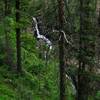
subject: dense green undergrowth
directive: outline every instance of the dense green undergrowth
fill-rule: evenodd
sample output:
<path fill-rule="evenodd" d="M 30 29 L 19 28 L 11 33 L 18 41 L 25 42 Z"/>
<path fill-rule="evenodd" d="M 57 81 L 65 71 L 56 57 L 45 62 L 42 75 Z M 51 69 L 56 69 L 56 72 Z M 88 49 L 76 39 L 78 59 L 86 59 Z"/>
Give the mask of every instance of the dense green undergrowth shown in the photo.
<path fill-rule="evenodd" d="M 37 49 L 36 46 L 36 40 L 31 36 L 33 35 L 29 34 L 25 33 L 26 34 L 22 34 L 22 42 L 21 46 L 22 52 L 22 73 L 18 74 L 16 71 L 15 66 L 8 66 L 7 64 L 1 63 L 0 68 L 0 100 L 59 100 L 59 67 L 57 59 L 54 58 L 56 57 L 50 57 L 49 60 L 48 64 L 46 64 L 45 60 L 39 57 L 39 52 L 41 51 Z M 73 89 L 71 85 L 71 81 L 67 80 L 66 81 L 66 96 L 68 100 L 75 100 L 75 96 L 73 93 Z M 3 61 L 3 58 L 4 60 L 5 56 L 1 51 L 0 56 L 0 60 Z M 99 98 L 99 93 L 98 91 L 96 98 Z M 15 56 L 15 52 L 12 53 L 14 53 L 13 55 Z M 2 46 L 1 48 L 3 49 Z M 100 99 L 95 99 L 98 100 Z M 3 55 L 4 57 L 2 57 Z M 91 98 L 93 97 L 89 97 Z M 93 99 L 89 99 L 91 100 Z M 73 71 L 72 72 L 73 74 Z"/>
<path fill-rule="evenodd" d="M 46 67 L 42 65 L 43 66 L 40 66 L 41 62 L 35 64 L 38 64 L 36 65 L 31 68 L 27 67 L 28 68 L 23 68 L 23 72 L 20 74 L 16 73 L 16 71 L 12 70 L 10 70 L 10 66 L 5 65 L 1 66 L 0 67 L 0 100 L 58 100 L 59 98 L 59 86 L 58 81 L 59 81 L 57 69 L 57 64 L 53 63 L 51 63 L 51 65 L 47 67 L 46 65 Z M 69 100 L 73 100 L 73 96 L 72 98 L 71 96 L 71 91 L 69 91 Z M 37 67 L 44 67 L 39 70 L 39 72 L 34 72 L 34 70 L 38 70 L 39 68 Z M 49 72 L 46 70 L 50 70 Z M 70 90 L 71 86 L 69 89 Z M 44 63 L 43 61 L 42 63 Z M 71 97 L 72 99 L 70 99 Z M 70 87 L 70 84 L 69 85 Z"/>
<path fill-rule="evenodd" d="M 41 52 L 41 51 L 45 50 L 45 46 L 44 48 L 37 48 L 37 42 L 33 36 L 29 33 L 22 33 L 21 36 L 21 47 L 22 65 L 22 73 L 17 73 L 16 70 L 15 65 L 16 67 L 16 44 L 15 33 L 16 32 L 12 31 L 12 35 L 9 35 L 10 39 L 9 40 L 9 46 L 12 50 L 10 57 L 13 64 L 9 65 L 9 66 L 5 63 L 4 62 L 6 55 L 6 54 L 4 51 L 4 41 L 3 43 L 4 38 L 0 38 L 0 77 L 0 100 L 59 100 L 59 67 L 57 59 L 52 52 L 50 55 L 52 56 L 49 59 L 48 65 L 47 63 L 46 65 L 46 61 L 38 55 L 41 53 L 43 57 L 43 52 Z M 73 89 L 71 85 L 71 81 L 67 80 L 66 81 L 66 96 L 68 100 L 75 100 L 75 96 L 73 93 Z M 98 98 L 95 100 L 99 100 L 100 93 L 98 91 L 96 98 Z M 71 71 L 71 75 L 72 74 L 75 72 L 75 69 L 73 73 L 73 71 Z M 90 100 L 92 100 L 92 97 L 90 97 Z M 2 35 L 3 37 L 3 34 Z"/>
<path fill-rule="evenodd" d="M 29 72 L 25 69 L 22 70 L 24 71 L 20 74 L 17 74 L 15 71 L 11 71 L 9 70 L 9 66 L 5 66 L 7 65 L 4 66 L 0 66 L 0 100 L 40 100 L 44 99 L 42 100 L 47 100 L 48 97 L 48 100 L 50 100 L 49 97 L 53 100 L 53 99 L 56 100 L 57 98 L 58 92 L 60 91 L 57 91 L 57 86 L 55 82 L 53 80 L 53 74 L 52 77 L 49 72 L 49 75 L 51 76 L 46 77 L 48 75 L 38 75 L 40 76 L 35 75 L 30 72 Z M 44 74 L 46 74 L 45 72 Z"/>

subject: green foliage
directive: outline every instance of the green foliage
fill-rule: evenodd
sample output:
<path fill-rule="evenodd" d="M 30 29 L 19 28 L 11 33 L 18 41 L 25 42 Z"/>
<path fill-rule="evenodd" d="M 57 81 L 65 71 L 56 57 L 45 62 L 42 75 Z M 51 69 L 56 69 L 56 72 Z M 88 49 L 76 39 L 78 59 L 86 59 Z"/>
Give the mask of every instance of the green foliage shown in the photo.
<path fill-rule="evenodd" d="M 15 18 L 15 0 L 11 1 L 9 9 L 11 10 L 9 16 L 4 16 L 4 1 L 2 0 L 0 2 L 0 20 L 1 18 L 0 25 L 0 100 L 59 100 L 59 78 L 58 55 L 58 44 L 54 49 L 54 53 L 57 53 L 55 54 L 51 54 L 52 58 L 50 58 L 48 63 L 47 65 L 45 60 L 39 57 L 39 55 L 42 51 L 48 49 L 43 45 L 42 49 L 37 48 L 37 41 L 34 37 L 32 31 L 31 33 L 32 16 L 37 16 L 35 17 L 42 16 L 43 18 L 43 22 L 45 25 L 45 31 L 47 31 L 52 34 L 51 38 L 56 38 L 58 41 L 58 34 L 54 33 L 53 35 L 52 30 L 52 28 L 58 28 L 58 5 L 56 0 L 47 0 L 48 2 L 44 0 L 21 0 L 21 8 L 19 12 L 20 12 L 21 16 L 20 23 L 16 23 Z M 94 33 L 95 33 L 93 21 L 93 19 L 91 18 L 96 15 L 94 14 L 95 10 L 95 0 L 91 0 L 91 3 L 88 5 L 84 5 L 84 13 L 86 13 L 91 16 L 91 17 L 87 16 L 84 16 L 84 29 L 83 33 L 87 33 L 85 35 L 83 34 L 82 38 L 81 38 L 84 43 L 85 44 L 86 44 L 88 48 L 82 50 L 81 55 L 82 59 L 87 65 L 92 66 L 95 64 L 94 61 L 94 50 L 90 48 L 94 47 L 95 37 Z M 72 36 L 73 44 L 78 49 L 79 38 L 78 33 L 80 28 L 79 17 L 79 0 L 68 0 L 68 4 L 66 1 L 65 4 L 65 14 L 64 31 L 68 34 L 68 38 L 70 41 Z M 15 28 L 20 26 L 21 30 L 21 50 L 22 66 L 22 70 L 23 70 L 21 74 L 16 73 L 16 33 Z M 75 94 L 73 93 L 73 89 L 71 85 L 72 84 L 70 80 L 66 80 L 66 98 L 69 100 L 75 100 Z M 79 60 L 75 57 L 78 55 L 78 52 L 74 51 L 74 49 L 67 45 L 67 48 L 65 56 L 67 55 L 68 60 L 73 60 L 73 57 L 76 61 L 75 63 Z M 77 69 L 77 64 L 68 64 L 68 69 L 66 73 L 71 76 L 75 76 L 78 74 Z M 91 83 L 94 82 L 99 82 L 100 78 L 92 73 L 82 71 L 84 72 L 79 74 L 81 74 L 87 76 Z M 8 66 L 9 65 L 5 63 L 5 58 L 9 55 L 4 51 L 8 48 L 5 47 L 9 47 L 10 56 L 9 60 L 11 58 L 13 64 Z M 99 91 L 96 93 L 95 100 L 99 100 L 100 98 L 100 93 Z M 8 44 L 8 46 L 6 45 L 5 40 L 5 36 L 7 32 Z M 88 98 L 90 100 L 94 99 L 94 98 L 91 94 Z M 54 44 L 57 41 L 53 41 Z M 93 93 L 97 92 L 93 90 L 94 91 Z"/>
<path fill-rule="evenodd" d="M 99 100 L 100 98 L 100 91 L 99 91 L 96 93 L 95 100 Z"/>

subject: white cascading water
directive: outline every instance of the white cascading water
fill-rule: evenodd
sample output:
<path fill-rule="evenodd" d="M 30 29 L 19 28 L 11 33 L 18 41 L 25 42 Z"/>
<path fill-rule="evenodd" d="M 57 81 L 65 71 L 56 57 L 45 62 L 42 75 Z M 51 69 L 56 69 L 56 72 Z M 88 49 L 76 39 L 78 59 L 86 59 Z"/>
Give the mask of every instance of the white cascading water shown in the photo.
<path fill-rule="evenodd" d="M 35 17 L 33 17 L 33 21 L 35 22 L 35 27 L 36 31 L 37 39 L 41 39 L 46 43 L 49 48 L 50 51 L 52 48 L 52 44 L 50 40 L 43 35 L 40 34 L 38 26 L 38 23 Z"/>
<path fill-rule="evenodd" d="M 43 35 L 40 34 L 38 26 L 38 23 L 35 17 L 32 18 L 35 23 L 35 27 L 37 39 L 41 39 L 46 43 L 49 48 L 50 51 L 52 48 L 52 44 L 50 40 Z M 71 85 L 73 89 L 73 94 L 76 95 L 77 91 L 73 83 L 71 78 L 66 74 L 66 78 L 70 81 L 71 81 Z M 70 43 L 67 39 L 68 38 L 65 38 L 67 43 L 71 44 Z M 62 32 L 64 33 L 63 30 Z M 55 32 L 54 30 L 53 32 Z M 59 32 L 58 30 L 57 32 Z"/>
<path fill-rule="evenodd" d="M 75 85 L 73 83 L 73 79 L 72 81 L 71 77 L 69 77 L 66 73 L 66 77 L 71 83 L 70 82 L 71 85 L 73 90 L 73 94 L 76 95 L 77 93 L 77 91 Z"/>

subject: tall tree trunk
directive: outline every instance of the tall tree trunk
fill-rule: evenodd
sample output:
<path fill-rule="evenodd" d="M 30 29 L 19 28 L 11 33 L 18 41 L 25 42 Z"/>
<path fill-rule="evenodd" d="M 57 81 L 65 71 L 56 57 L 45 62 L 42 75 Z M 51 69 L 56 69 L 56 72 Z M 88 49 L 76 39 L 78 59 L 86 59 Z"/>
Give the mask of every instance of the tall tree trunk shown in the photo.
<path fill-rule="evenodd" d="M 10 7 L 9 0 L 4 0 L 5 8 L 4 6 L 5 14 L 4 12 L 5 21 L 4 19 L 5 31 L 5 52 L 6 54 L 5 59 L 5 63 L 9 65 L 12 65 L 12 57 L 11 59 L 12 52 L 10 51 L 12 51 L 10 46 L 9 35 L 9 30 L 10 30 L 7 23 L 6 16 L 7 18 L 10 14 Z"/>
<path fill-rule="evenodd" d="M 100 9 L 99 7 L 99 12 L 98 21 L 98 25 L 100 28 Z"/>
<path fill-rule="evenodd" d="M 94 24 L 92 21 L 94 19 L 92 18 L 94 13 L 93 14 L 93 9 L 92 11 L 89 5 L 94 3 L 90 0 L 80 0 L 80 32 L 79 37 L 80 35 L 80 41 L 79 46 L 80 44 L 79 52 L 80 50 L 79 55 L 79 62 L 78 77 L 78 100 L 88 100 L 88 96 L 90 95 L 91 90 L 89 85 L 90 81 L 90 80 L 87 74 L 84 73 L 89 73 L 89 72 L 91 68 L 91 71 L 94 66 L 93 61 L 95 53 L 95 36 L 93 23 Z M 92 38 L 92 43 L 91 41 Z"/>
<path fill-rule="evenodd" d="M 60 32 L 59 36 L 61 37 L 59 43 L 59 56 L 60 66 L 59 64 L 60 70 L 60 100 L 66 100 L 65 95 L 65 70 L 64 57 L 64 36 L 62 32 L 60 31 L 63 29 L 64 21 L 64 1 L 62 0 L 58 0 L 59 12 L 59 24 Z"/>
<path fill-rule="evenodd" d="M 80 39 L 79 46 L 80 46 L 79 51 L 79 63 L 78 76 L 78 100 L 87 100 L 87 99 L 84 93 L 84 88 L 86 87 L 86 83 L 85 85 L 84 80 L 85 82 L 84 77 L 82 74 L 85 70 L 85 62 L 83 62 L 87 59 L 85 59 L 85 55 L 81 54 L 86 51 L 83 50 L 85 49 L 85 45 L 86 45 L 83 39 L 84 35 L 85 35 L 84 30 L 84 19 L 85 19 L 83 15 L 84 14 L 84 10 L 83 6 L 84 2 L 83 0 L 80 0 L 80 31 L 79 35 Z"/>
<path fill-rule="evenodd" d="M 9 47 L 8 42 L 9 44 L 8 40 L 9 42 L 8 37 L 8 35 L 6 22 L 5 20 L 4 22 L 5 27 L 6 25 L 5 30 L 5 43 L 6 55 L 6 60 L 7 62 L 9 58 L 8 55 L 8 51 Z M 6 17 L 8 16 L 8 0 L 4 0 L 5 6 L 5 15 L 4 13 L 5 17 L 5 19 L 6 21 Z"/>
<path fill-rule="evenodd" d="M 48 5 L 49 1 L 47 0 L 45 0 L 45 9 L 48 9 Z"/>
<path fill-rule="evenodd" d="M 16 21 L 17 25 L 16 30 L 16 42 L 17 56 L 17 71 L 20 72 L 22 70 L 21 65 L 21 45 L 20 34 L 21 34 L 19 25 L 20 19 L 20 12 L 19 14 L 20 6 L 20 0 L 16 0 Z"/>

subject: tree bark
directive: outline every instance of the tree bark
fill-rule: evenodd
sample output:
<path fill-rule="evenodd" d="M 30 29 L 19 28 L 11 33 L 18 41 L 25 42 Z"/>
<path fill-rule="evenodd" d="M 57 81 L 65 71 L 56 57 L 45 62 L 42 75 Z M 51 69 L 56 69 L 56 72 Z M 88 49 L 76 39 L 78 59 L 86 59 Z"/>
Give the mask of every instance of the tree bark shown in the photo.
<path fill-rule="evenodd" d="M 16 31 L 16 42 L 17 56 L 17 71 L 20 72 L 21 72 L 22 68 L 21 67 L 21 44 L 20 35 L 21 33 L 19 25 L 20 19 L 20 12 L 19 14 L 20 6 L 20 0 L 16 0 L 16 24 L 17 22 Z"/>
<path fill-rule="evenodd" d="M 59 56 L 60 66 L 59 64 L 60 72 L 60 100 L 66 100 L 65 95 L 65 70 L 64 57 L 64 36 L 62 32 L 60 31 L 63 29 L 64 21 L 64 1 L 62 0 L 58 0 L 59 12 L 59 26 L 60 32 L 59 37 L 60 35 L 59 48 Z"/>
<path fill-rule="evenodd" d="M 100 9 L 99 7 L 99 12 L 98 21 L 98 25 L 100 28 Z"/>
<path fill-rule="evenodd" d="M 6 25 L 5 30 L 5 43 L 6 55 L 6 61 L 8 61 L 9 57 L 8 56 L 9 52 L 8 54 L 9 44 L 8 35 L 7 28 L 6 21 L 5 21 L 4 22 L 5 27 Z M 5 5 L 5 15 L 4 13 L 5 16 L 5 20 L 6 20 L 6 18 L 8 15 L 8 0 L 6 0 L 4 1 Z"/>
<path fill-rule="evenodd" d="M 4 5 L 5 3 L 4 10 L 4 18 L 5 18 L 4 22 L 5 28 L 5 55 L 6 53 L 5 59 L 5 63 L 9 65 L 12 65 L 13 61 L 12 63 L 12 56 L 11 58 L 12 52 L 11 53 L 12 50 L 10 46 L 9 35 L 9 30 L 10 30 L 7 23 L 6 16 L 7 18 L 10 14 L 10 9 L 11 11 L 10 7 L 9 0 L 4 0 Z"/>
<path fill-rule="evenodd" d="M 89 0 L 80 0 L 80 31 L 79 36 L 80 40 L 79 45 L 80 46 L 79 49 L 79 61 L 78 76 L 78 100 L 88 100 L 88 97 L 92 91 L 91 90 L 90 86 L 89 85 L 90 81 L 89 77 L 84 73 L 88 73 L 90 72 L 90 68 L 91 70 L 94 66 L 93 62 L 92 64 L 94 58 L 95 52 L 95 39 L 94 24 L 92 21 L 93 19 L 93 14 L 94 14 L 89 5 L 92 4 L 93 4 L 93 2 Z M 91 38 L 92 36 L 92 44 L 91 41 L 90 36 Z"/>

